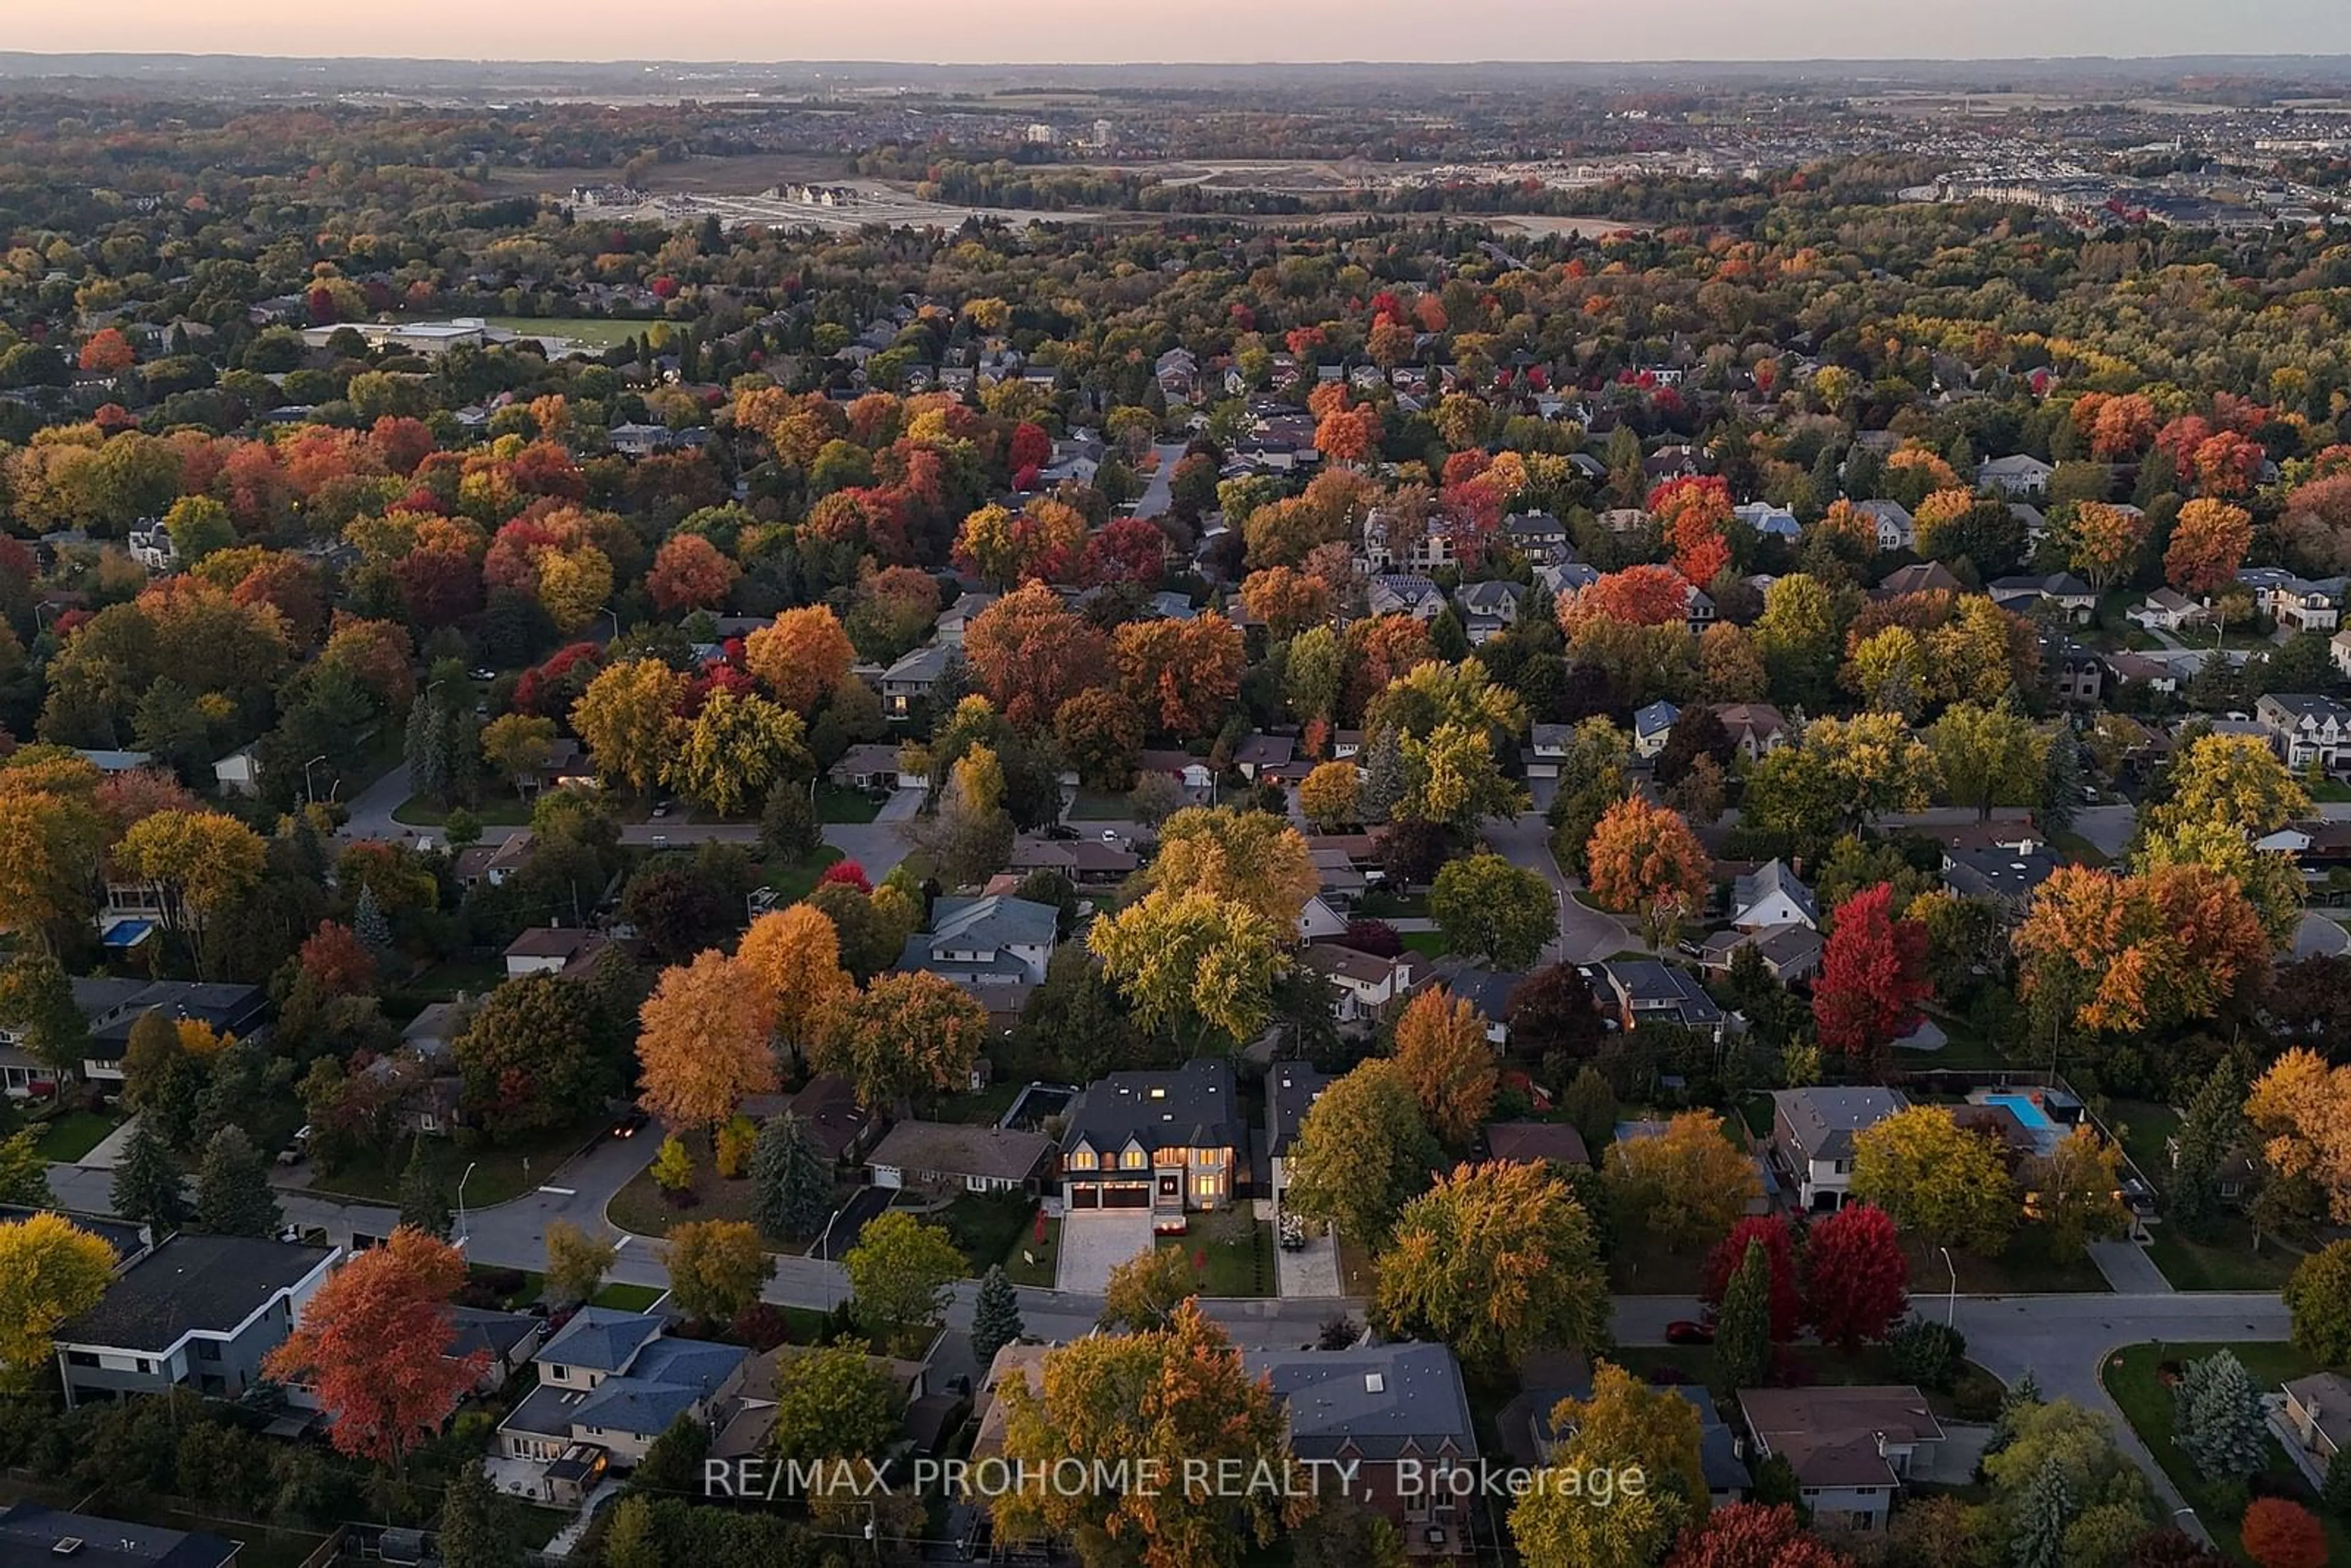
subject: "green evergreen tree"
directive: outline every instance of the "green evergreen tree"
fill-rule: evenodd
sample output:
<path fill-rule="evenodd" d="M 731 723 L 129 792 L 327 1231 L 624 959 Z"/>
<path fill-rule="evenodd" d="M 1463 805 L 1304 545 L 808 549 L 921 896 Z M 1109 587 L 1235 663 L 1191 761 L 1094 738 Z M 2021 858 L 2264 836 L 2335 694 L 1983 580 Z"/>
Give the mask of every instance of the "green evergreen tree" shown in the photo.
<path fill-rule="evenodd" d="M 244 1132 L 236 1126 L 223 1127 L 206 1145 L 198 1173 L 195 1222 L 198 1228 L 212 1234 L 258 1237 L 274 1236 L 283 1224 L 283 1214 L 266 1178 L 266 1166 Z"/>
<path fill-rule="evenodd" d="M 754 1145 L 748 1172 L 754 1190 L 754 1220 L 764 1232 L 779 1239 L 814 1237 L 831 1211 L 832 1175 L 805 1121 L 787 1112 L 767 1120 Z"/>
<path fill-rule="evenodd" d="M 2066 1562 L 2065 1535 L 2076 1511 L 2073 1493 L 2059 1459 L 2053 1455 L 2036 1473 L 2019 1500 L 2014 1531 L 2010 1543 L 2009 1561 L 2012 1568 L 2062 1568 Z"/>
<path fill-rule="evenodd" d="M 517 1568 L 523 1557 L 518 1544 L 504 1525 L 487 1474 L 478 1463 L 460 1464 L 445 1492 L 437 1540 L 438 1556 L 444 1568 Z"/>
<path fill-rule="evenodd" d="M 370 951 L 380 955 L 389 950 L 392 944 L 392 935 L 387 919 L 371 885 L 363 885 L 355 904 L 353 921 L 353 933 Z"/>
<path fill-rule="evenodd" d="M 632 1476 L 632 1484 L 637 1490 L 659 1495 L 701 1496 L 704 1462 L 709 1448 L 710 1434 L 705 1424 L 691 1414 L 682 1414 L 653 1442 Z"/>
<path fill-rule="evenodd" d="M 1378 824 L 1388 821 L 1395 806 L 1403 800 L 1406 789 L 1400 737 L 1392 727 L 1384 727 L 1372 738 L 1364 754 L 1364 777 L 1358 793 L 1359 805 L 1366 823 Z"/>
<path fill-rule="evenodd" d="M 413 1139 L 411 1155 L 402 1173 L 399 1191 L 401 1223 L 445 1239 L 452 1233 L 452 1213 L 447 1187 L 427 1162 L 423 1137 Z"/>
<path fill-rule="evenodd" d="M 2346 1460 L 2339 1452 L 2330 1462 L 2320 1494 L 2320 1501 L 2323 1508 L 2336 1519 L 2351 1525 L 2351 1460 Z"/>
<path fill-rule="evenodd" d="M 190 1216 L 183 1175 L 166 1143 L 143 1115 L 133 1124 L 113 1177 L 110 1200 L 115 1212 L 125 1218 L 152 1227 L 159 1234 L 182 1227 Z"/>
<path fill-rule="evenodd" d="M 444 799 L 452 780 L 449 737 L 452 727 L 448 712 L 436 695 L 429 694 L 419 697 L 411 707 L 404 737 L 404 758 L 411 794 L 437 800 Z"/>
<path fill-rule="evenodd" d="M 1000 1266 L 992 1266 L 983 1279 L 977 1296 L 971 1339 L 975 1357 L 984 1368 L 992 1363 L 998 1350 L 1020 1338 L 1025 1329 L 1013 1287 Z"/>
<path fill-rule="evenodd" d="M 1725 1288 L 1717 1322 L 1716 1362 L 1719 1381 L 1732 1391 L 1761 1386 L 1769 1374 L 1771 1352 L 1771 1334 L 1770 1264 L 1761 1241 L 1750 1240 L 1740 1264 Z"/>
<path fill-rule="evenodd" d="M 2226 1349 L 2187 1365 L 2175 1389 L 2175 1442 L 2208 1480 L 2244 1480 L 2261 1470 L 2266 1462 L 2268 1430 L 2259 1392 L 2239 1359 Z"/>
<path fill-rule="evenodd" d="M 2232 1059 L 2224 1057 L 2203 1080 L 2187 1104 L 2174 1139 L 2175 1153 L 2169 1181 L 2165 1184 L 2168 1219 L 2189 1230 L 2203 1227 L 2218 1215 L 2220 1204 L 2220 1179 L 2224 1164 L 2242 1146 L 2246 1134 L 2244 1082 Z"/>

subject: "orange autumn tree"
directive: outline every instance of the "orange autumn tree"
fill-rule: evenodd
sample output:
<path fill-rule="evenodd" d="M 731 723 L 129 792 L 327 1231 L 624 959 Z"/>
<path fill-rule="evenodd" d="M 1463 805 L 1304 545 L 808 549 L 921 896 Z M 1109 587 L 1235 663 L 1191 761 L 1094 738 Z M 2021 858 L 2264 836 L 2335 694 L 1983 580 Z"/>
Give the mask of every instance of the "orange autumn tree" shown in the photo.
<path fill-rule="evenodd" d="M 1045 584 L 1033 581 L 986 608 L 967 627 L 963 653 L 982 692 L 1017 725 L 1041 726 L 1079 693 L 1104 682 L 1109 673 L 1109 643 L 1098 627 L 1071 610 L 1059 593 Z"/>
<path fill-rule="evenodd" d="M 1272 639 L 1282 642 L 1309 626 L 1327 621 L 1331 613 L 1331 595 L 1321 581 L 1286 566 L 1274 566 L 1249 573 L 1241 585 L 1241 602 L 1251 618 L 1266 626 Z"/>
<path fill-rule="evenodd" d="M 1450 996 L 1440 984 L 1416 995 L 1396 1023 L 1394 1057 L 1419 1103 L 1432 1131 L 1452 1147 L 1466 1145 L 1492 1107 L 1499 1080 L 1495 1052 L 1487 1037 L 1487 1019 L 1468 999 Z"/>
<path fill-rule="evenodd" d="M 810 606 L 784 611 L 771 625 L 753 631 L 745 643 L 744 661 L 750 673 L 766 685 L 782 706 L 806 718 L 823 697 L 834 690 L 854 664 L 854 650 L 839 620 L 828 607 Z"/>
<path fill-rule="evenodd" d="M 1646 943 L 1655 947 L 1670 940 L 1687 912 L 1703 907 L 1710 893 L 1711 860 L 1678 812 L 1630 794 L 1608 809 L 1596 824 L 1587 843 L 1588 884 L 1595 899 L 1606 909 L 1635 915 Z"/>
<path fill-rule="evenodd" d="M 2178 515 L 2165 559 L 2166 580 L 2179 592 L 2194 595 L 2210 593 L 2234 580 L 2252 538 L 2252 519 L 2244 508 L 2206 497 L 2186 502 Z"/>
<path fill-rule="evenodd" d="M 1159 729 L 1183 738 L 1214 732 L 1238 698 L 1246 662 L 1241 632 L 1222 615 L 1208 612 L 1191 621 L 1157 620 L 1124 622 L 1113 632 L 1113 652 L 1121 689 Z"/>
<path fill-rule="evenodd" d="M 405 1457 L 417 1442 L 434 1436 L 484 1370 L 486 1352 L 454 1355 L 457 1330 L 448 1302 L 465 1280 L 463 1260 L 453 1247 L 423 1230 L 402 1225 L 384 1246 L 359 1253 L 317 1289 L 292 1335 L 265 1358 L 262 1371 L 275 1381 L 308 1385 L 333 1419 L 328 1437 L 339 1452 L 402 1469 Z"/>
<path fill-rule="evenodd" d="M 1689 583 L 1676 569 L 1662 565 L 1644 564 L 1604 575 L 1560 605 L 1557 612 L 1562 627 L 1573 635 L 1577 627 L 1591 620 L 1606 620 L 1638 625 L 1662 625 L 1687 621 Z"/>
<path fill-rule="evenodd" d="M 714 1127 L 727 1118 L 745 1096 L 774 1091 L 778 1078 L 770 1038 L 776 1012 L 769 988 L 741 961 L 714 948 L 701 953 L 690 964 L 666 969 L 640 1012 L 641 1106 L 675 1127 Z"/>
<path fill-rule="evenodd" d="M 2261 920 L 2233 876 L 2200 864 L 2181 862 L 2134 877 L 2086 867 L 2062 867 L 2041 885 L 2012 942 L 2021 964 L 2020 993 L 2042 1013 L 2091 1032 L 2138 1032 L 2210 1016 L 2221 1004 L 2267 971 L 2272 947 Z"/>
<path fill-rule="evenodd" d="M 741 574 L 738 567 L 702 536 L 681 533 L 664 542 L 646 578 L 646 588 L 657 607 L 666 614 L 692 609 L 713 609 L 721 605 Z"/>
<path fill-rule="evenodd" d="M 2101 593 L 2129 568 L 2147 533 L 2147 519 L 2142 510 L 2087 500 L 2077 505 L 2067 535 L 2069 564 Z"/>
<path fill-rule="evenodd" d="M 810 904 L 799 903 L 760 915 L 742 936 L 737 955 L 738 967 L 765 985 L 771 1001 L 774 1037 L 802 1053 L 813 1040 L 818 1018 L 828 1005 L 855 990 L 854 982 L 841 963 L 838 930 L 830 917 Z"/>

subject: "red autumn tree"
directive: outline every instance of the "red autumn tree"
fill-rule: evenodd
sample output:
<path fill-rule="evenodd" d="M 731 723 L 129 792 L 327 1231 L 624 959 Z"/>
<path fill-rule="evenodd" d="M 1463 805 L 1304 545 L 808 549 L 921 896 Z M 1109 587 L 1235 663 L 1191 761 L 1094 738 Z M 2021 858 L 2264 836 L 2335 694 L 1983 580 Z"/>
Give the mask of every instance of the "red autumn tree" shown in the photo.
<path fill-rule="evenodd" d="M 483 581 L 481 572 L 466 550 L 450 544 L 413 550 L 392 564 L 392 575 L 412 622 L 429 628 L 450 625 L 481 608 Z"/>
<path fill-rule="evenodd" d="M 1086 542 L 1079 575 L 1089 585 L 1133 582 L 1147 586 L 1156 585 L 1165 576 L 1168 540 L 1157 525 L 1144 518 L 1124 517 L 1113 520 Z"/>
<path fill-rule="evenodd" d="M 1834 911 L 1834 926 L 1823 950 L 1821 976 L 1814 988 L 1813 1009 L 1822 1045 L 1860 1061 L 1874 1061 L 1919 1021 L 1918 1007 L 1933 991 L 1927 969 L 1928 934 L 1922 922 L 1892 918 L 1892 884 L 1883 883 L 1846 900 Z"/>
<path fill-rule="evenodd" d="M 84 344 L 79 355 L 79 368 L 86 372 L 101 375 L 114 375 L 129 369 L 135 363 L 135 353 L 124 334 L 113 327 L 107 327 L 93 334 Z"/>
<path fill-rule="evenodd" d="M 1851 1559 L 1836 1552 L 1803 1529 L 1792 1504 L 1737 1503 L 1713 1509 L 1705 1517 L 1684 1529 L 1666 1562 L 1666 1568 L 1851 1568 Z"/>
<path fill-rule="evenodd" d="M 681 610 L 714 609 L 721 605 L 740 575 L 740 569 L 705 537 L 682 533 L 666 539 L 656 555 L 646 579 L 646 589 L 664 613 L 675 613 Z"/>
<path fill-rule="evenodd" d="M 828 865 L 819 878 L 817 885 L 841 884 L 850 886 L 862 894 L 870 894 L 873 889 L 860 862 L 853 859 L 843 859 Z"/>
<path fill-rule="evenodd" d="M 2254 1500 L 2244 1513 L 2240 1536 L 2246 1552 L 2260 1568 L 2324 1568 L 2328 1560 L 2327 1542 L 2321 1524 L 2308 1510 L 2283 1498 L 2266 1497 Z"/>
<path fill-rule="evenodd" d="M 1569 631 L 1588 619 L 1602 619 L 1643 625 L 1663 625 L 1686 621 L 1688 613 L 1688 581 L 1672 567 L 1646 563 L 1604 575 L 1560 605 L 1559 619 Z"/>
<path fill-rule="evenodd" d="M 1874 1205 L 1855 1202 L 1813 1223 L 1807 1232 L 1802 1268 L 1805 1320 L 1823 1341 L 1846 1348 L 1883 1339 L 1907 1309 L 1907 1264 L 1892 1218 Z"/>
<path fill-rule="evenodd" d="M 330 920 L 321 922 L 316 932 L 303 943 L 299 952 L 299 967 L 329 996 L 361 996 L 372 991 L 377 966 L 373 956 L 350 927 Z"/>
<path fill-rule="evenodd" d="M 1371 701 L 1393 681 L 1437 657 L 1426 623 L 1401 612 L 1351 621 L 1343 636 L 1343 651 L 1347 677 L 1342 716 L 1350 722 L 1362 715 Z"/>
<path fill-rule="evenodd" d="M 2210 436 L 2197 445 L 2192 457 L 2192 475 L 2202 495 L 2210 497 L 2240 497 L 2251 491 L 2258 481 L 2267 455 L 2259 444 L 2234 431 L 2224 431 Z M 2189 476 L 2189 465 L 2182 465 L 2182 477 Z"/>
<path fill-rule="evenodd" d="M 1023 421 L 1015 427 L 1008 444 L 1008 465 L 1015 473 L 1028 469 L 1040 469 L 1052 461 L 1053 444 L 1050 433 L 1035 423 Z"/>
<path fill-rule="evenodd" d="M 1318 420 L 1314 445 L 1322 457 L 1332 462 L 1350 465 L 1360 463 L 1373 452 L 1379 435 L 1376 412 L 1367 407 L 1334 410 Z"/>
<path fill-rule="evenodd" d="M 447 1303 L 465 1281 L 464 1260 L 453 1247 L 424 1231 L 402 1225 L 384 1246 L 360 1253 L 317 1289 L 294 1333 L 265 1359 L 264 1373 L 277 1381 L 307 1384 L 333 1418 L 329 1438 L 342 1454 L 389 1464 L 399 1471 L 411 1447 L 436 1434 L 484 1369 L 486 1353 L 454 1355 L 457 1331 Z"/>
<path fill-rule="evenodd" d="M 1762 1245 L 1769 1269 L 1771 1337 L 1776 1343 L 1794 1341 L 1802 1324 L 1803 1304 L 1797 1281 L 1792 1232 L 1784 1215 L 1752 1216 L 1740 1220 L 1708 1255 L 1701 1295 L 1709 1307 L 1719 1308 L 1729 1282 L 1744 1260 L 1750 1241 Z"/>

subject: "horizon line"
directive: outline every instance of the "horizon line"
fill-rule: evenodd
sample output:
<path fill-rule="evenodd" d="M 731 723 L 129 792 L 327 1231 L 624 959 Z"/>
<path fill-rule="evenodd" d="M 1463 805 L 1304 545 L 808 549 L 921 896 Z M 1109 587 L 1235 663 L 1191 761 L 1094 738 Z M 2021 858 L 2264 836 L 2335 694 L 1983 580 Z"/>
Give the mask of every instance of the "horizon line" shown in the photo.
<path fill-rule="evenodd" d="M 882 58 L 692 58 L 636 56 L 490 56 L 356 54 L 302 55 L 223 51 L 94 48 L 54 50 L 0 49 L 0 61 L 142 60 L 246 61 L 288 64 L 377 64 L 496 66 L 597 66 L 883 68 L 909 71 L 1322 68 L 1433 69 L 1493 68 L 1515 70 L 1633 67 L 1958 66 L 2159 65 L 2175 62 L 2351 64 L 2351 51 L 1959 56 L 1843 55 L 1589 57 L 1535 60 L 1486 57 L 1433 60 L 1422 56 L 1416 58 L 1118 59 L 919 61 Z"/>

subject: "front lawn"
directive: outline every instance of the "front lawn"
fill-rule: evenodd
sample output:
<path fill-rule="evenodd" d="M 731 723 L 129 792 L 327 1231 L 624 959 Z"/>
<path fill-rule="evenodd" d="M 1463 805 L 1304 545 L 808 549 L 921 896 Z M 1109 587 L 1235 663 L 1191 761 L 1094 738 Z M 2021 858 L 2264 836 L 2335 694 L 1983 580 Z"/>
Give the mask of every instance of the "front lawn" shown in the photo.
<path fill-rule="evenodd" d="M 2177 1291 L 2273 1291 L 2281 1290 L 2303 1257 L 2273 1242 L 2257 1251 L 2252 1245 L 2252 1232 L 2243 1222 L 2232 1219 L 2227 1228 L 2192 1240 L 2173 1225 L 2158 1227 L 2145 1250 Z"/>
<path fill-rule="evenodd" d="M 1014 1284 L 1050 1290 L 1057 1284 L 1058 1249 L 1063 1221 L 1055 1218 L 1045 1221 L 1043 1240 L 1036 1240 L 1034 1228 L 1020 1237 L 1001 1261 L 1008 1279 Z"/>
<path fill-rule="evenodd" d="M 883 803 L 866 792 L 828 784 L 820 787 L 817 802 L 819 822 L 830 824 L 869 824 L 875 820 Z"/>
<path fill-rule="evenodd" d="M 95 1112 L 78 1110 L 64 1112 L 36 1124 L 38 1147 L 44 1158 L 53 1163 L 76 1163 L 84 1157 L 120 1125 L 120 1120 Z"/>
<path fill-rule="evenodd" d="M 1272 1295 L 1276 1291 L 1274 1246 L 1270 1224 L 1257 1220 L 1249 1210 L 1230 1208 L 1189 1216 L 1189 1229 L 1186 1235 L 1159 1237 L 1158 1249 L 1182 1251 L 1191 1258 L 1201 1294 L 1210 1297 L 1253 1297 Z"/>
<path fill-rule="evenodd" d="M 651 1310 L 666 1292 L 659 1287 L 639 1284 L 616 1282 L 604 1285 L 590 1298 L 590 1304 L 617 1311 L 642 1312 Z"/>
<path fill-rule="evenodd" d="M 776 893 L 778 906 L 802 901 L 812 891 L 825 869 L 843 858 L 842 851 L 827 843 L 820 846 L 813 854 L 798 860 L 774 859 L 768 862 L 765 872 L 766 884 Z"/>
<path fill-rule="evenodd" d="M 1080 788 L 1064 814 L 1065 821 L 1131 821 L 1134 814 L 1132 803 L 1126 796 Z"/>
<path fill-rule="evenodd" d="M 2338 803 L 2351 801 L 2351 785 L 2328 775 L 2314 784 L 2306 784 L 2305 788 L 2314 801 Z"/>
<path fill-rule="evenodd" d="M 561 1165 L 581 1150 L 602 1124 L 601 1118 L 549 1130 L 515 1145 L 461 1147 L 451 1138 L 421 1139 L 427 1168 L 437 1176 L 455 1210 L 461 1177 L 465 1207 L 476 1210 L 512 1201 L 552 1178 Z M 316 1195 L 394 1204 L 411 1155 L 412 1140 L 402 1137 L 382 1145 L 361 1145 L 329 1174 L 321 1169 L 308 1188 Z"/>
<path fill-rule="evenodd" d="M 2053 835 L 2052 842 L 2068 862 L 2091 867 L 2104 867 L 2109 859 L 2098 847 L 2077 832 L 2062 831 Z"/>
<path fill-rule="evenodd" d="M 2109 1291 L 2109 1282 L 2087 1257 L 2061 1261 L 2051 1255 L 2045 1230 L 2035 1224 L 2020 1225 L 1999 1257 L 1984 1257 L 1954 1248 L 1949 1252 L 1951 1267 L 1955 1267 L 1959 1294 L 2091 1293 Z M 1913 1297 L 1921 1300 L 1948 1294 L 1952 1273 L 1941 1251 L 1912 1237 L 1905 1241 Z"/>
<path fill-rule="evenodd" d="M 942 1211 L 925 1218 L 944 1228 L 964 1256 L 971 1276 L 983 1275 L 990 1266 L 1014 1257 L 1020 1247 L 1032 1246 L 1037 1199 L 1024 1193 L 966 1193 L 957 1196 Z"/>
<path fill-rule="evenodd" d="M 607 1206 L 607 1219 L 624 1231 L 651 1238 L 665 1237 L 674 1225 L 702 1220 L 751 1221 L 754 1204 L 753 1186 L 747 1178 L 725 1178 L 717 1175 L 708 1136 L 698 1132 L 684 1134 L 682 1140 L 693 1162 L 693 1180 L 682 1193 L 670 1193 L 654 1180 L 650 1164 L 634 1175 Z M 768 1250 L 798 1252 L 804 1250 L 770 1237 L 764 1239 Z M 641 1138 L 660 1139 L 657 1130 L 651 1125 L 637 1134 Z"/>
<path fill-rule="evenodd" d="M 2264 1392 L 2318 1369 L 2291 1345 L 2281 1343 L 2221 1344 L 2154 1343 L 2129 1346 L 2108 1357 L 2100 1372 L 2104 1386 L 2222 1550 L 2237 1562 L 2251 1562 L 2238 1535 L 2242 1502 L 2226 1488 L 2205 1480 L 2173 1443 L 2174 1394 L 2163 1378 L 2163 1364 L 2200 1359 L 2226 1347 L 2245 1365 L 2256 1387 Z M 2267 1463 L 2255 1486 L 2256 1492 L 2291 1497 L 2320 1516 L 2327 1531 L 2329 1563 L 2351 1563 L 2351 1534 L 2342 1521 L 2316 1507 L 2301 1472 L 2272 1436 L 2267 1442 Z"/>
<path fill-rule="evenodd" d="M 991 1082 L 987 1087 L 976 1093 L 964 1093 L 945 1098 L 933 1108 L 933 1113 L 941 1121 L 970 1125 L 993 1126 L 1008 1112 L 1026 1084 L 1009 1077 Z"/>
<path fill-rule="evenodd" d="M 1442 932 L 1431 930 L 1416 930 L 1398 934 L 1403 946 L 1408 951 L 1434 957 L 1444 954 L 1448 950 Z"/>
<path fill-rule="evenodd" d="M 467 809 L 478 823 L 486 827 L 528 827 L 532 820 L 532 804 L 510 793 L 499 793 Z M 410 797 L 392 811 L 393 820 L 411 827 L 440 827 L 445 824 L 449 811 L 435 800 L 420 795 Z"/>
<path fill-rule="evenodd" d="M 1620 1235 L 1607 1262 L 1611 1292 L 1628 1295 L 1695 1295 L 1701 1290 L 1706 1257 L 1711 1244 L 1692 1247 L 1673 1245 L 1654 1235 Z"/>

